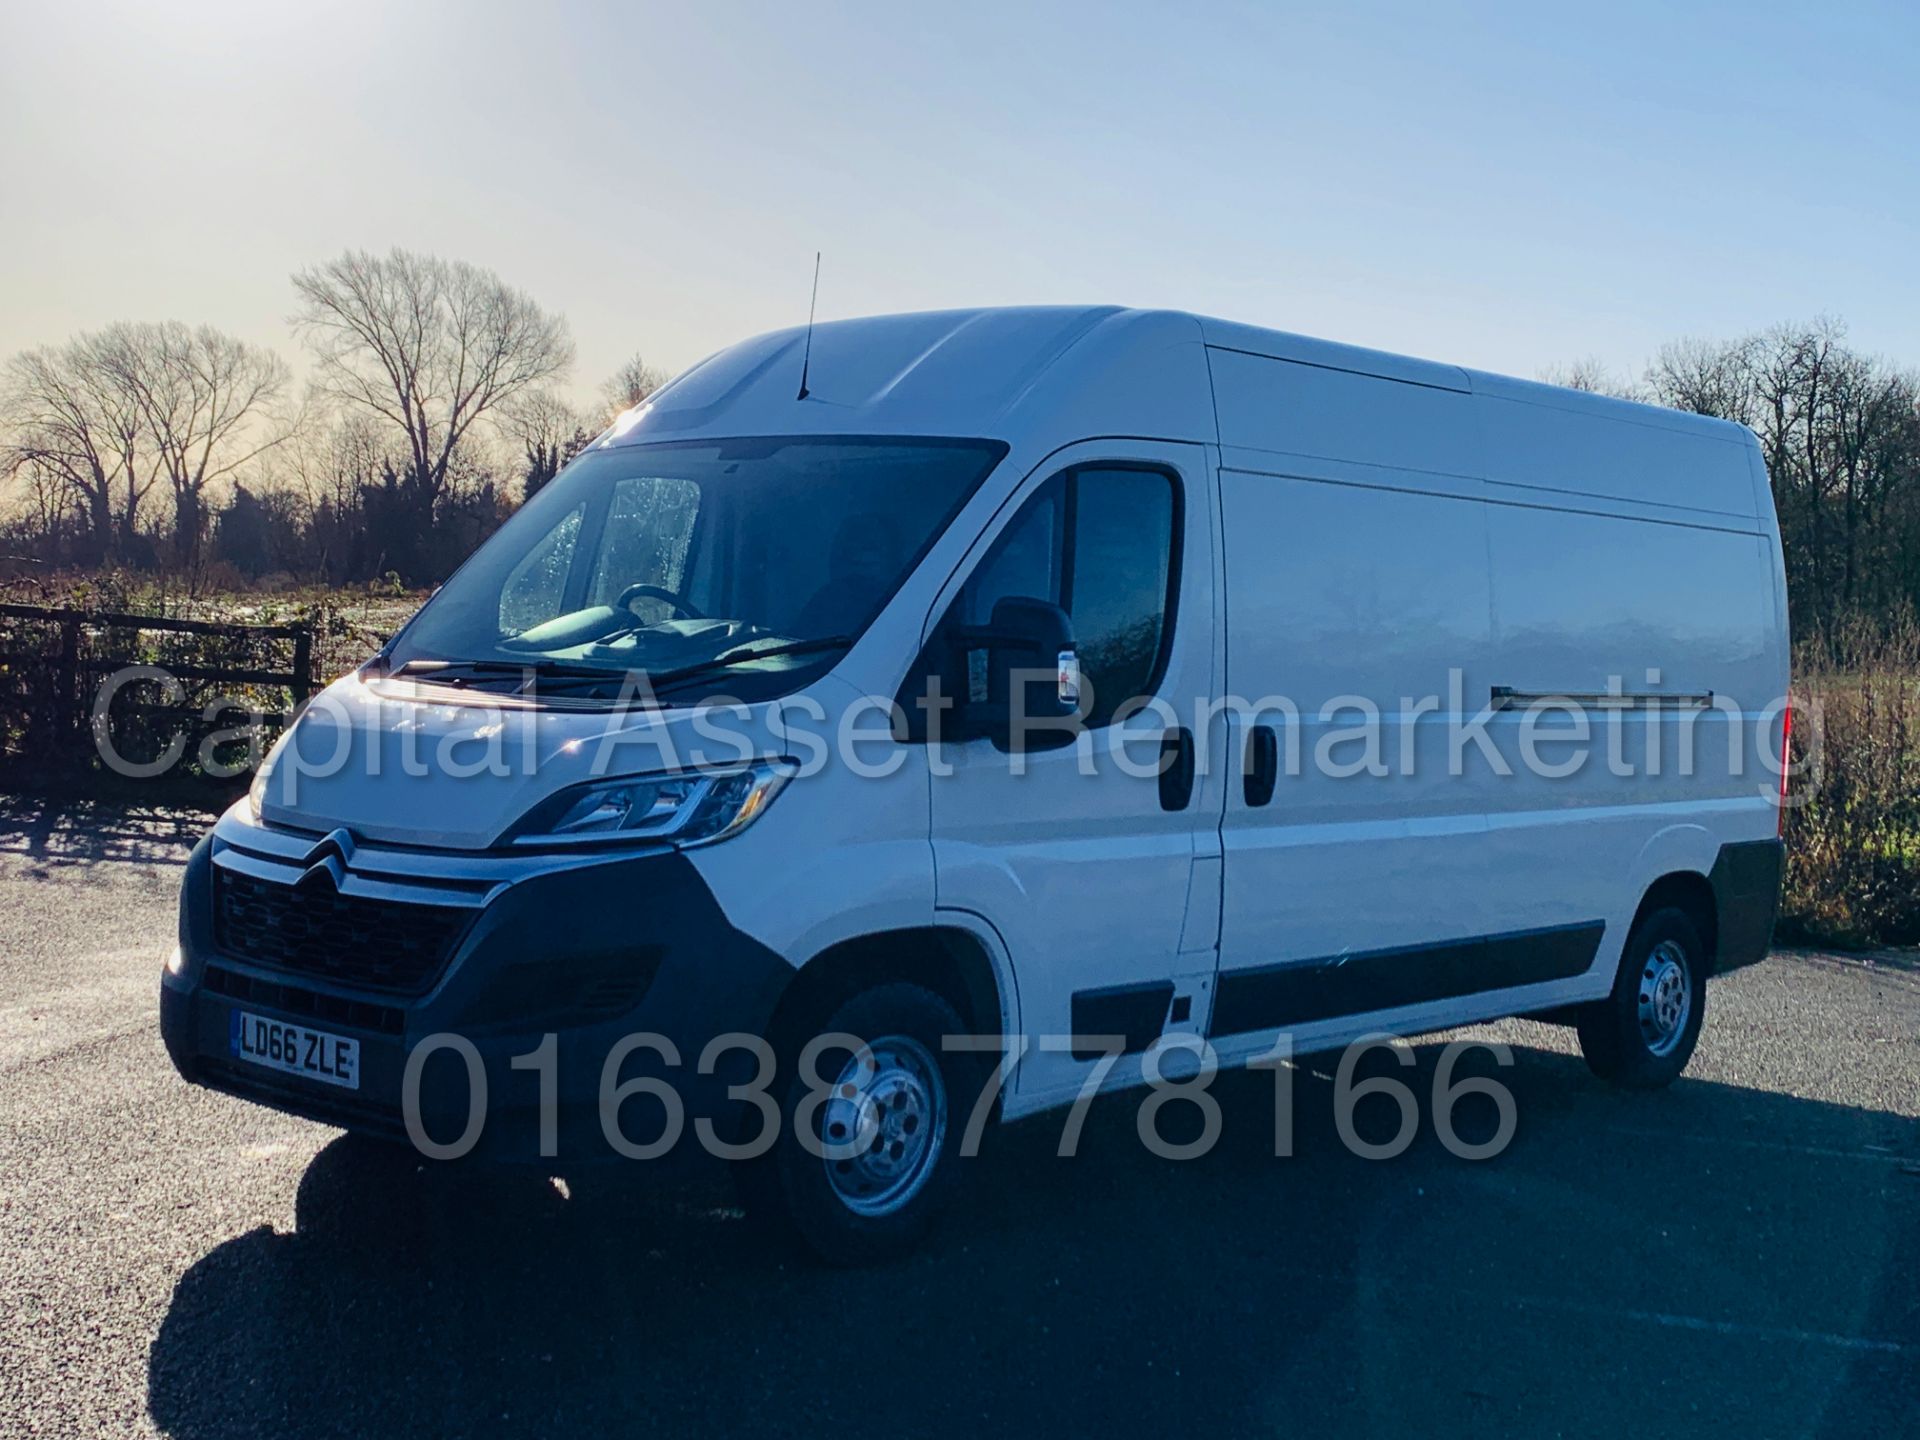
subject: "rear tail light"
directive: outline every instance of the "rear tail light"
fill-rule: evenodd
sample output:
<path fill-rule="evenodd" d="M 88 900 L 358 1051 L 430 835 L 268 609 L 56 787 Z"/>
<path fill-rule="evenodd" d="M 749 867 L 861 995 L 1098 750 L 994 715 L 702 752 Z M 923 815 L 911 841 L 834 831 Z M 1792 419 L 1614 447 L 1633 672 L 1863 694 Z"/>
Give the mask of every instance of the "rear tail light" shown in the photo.
<path fill-rule="evenodd" d="M 1791 739 L 1793 711 L 1790 700 L 1782 711 L 1782 728 L 1777 825 L 1777 835 L 1784 836 L 1784 826 L 1787 807 L 1789 771 L 1791 756 Z"/>

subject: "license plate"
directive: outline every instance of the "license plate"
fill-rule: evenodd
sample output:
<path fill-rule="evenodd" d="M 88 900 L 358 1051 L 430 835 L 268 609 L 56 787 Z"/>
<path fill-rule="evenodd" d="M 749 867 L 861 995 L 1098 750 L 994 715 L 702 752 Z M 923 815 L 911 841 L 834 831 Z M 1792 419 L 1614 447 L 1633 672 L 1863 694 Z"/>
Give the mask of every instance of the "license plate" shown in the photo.
<path fill-rule="evenodd" d="M 358 1040 L 340 1036 L 236 1010 L 230 1013 L 230 1050 L 236 1058 L 271 1069 L 350 1089 L 359 1088 Z"/>

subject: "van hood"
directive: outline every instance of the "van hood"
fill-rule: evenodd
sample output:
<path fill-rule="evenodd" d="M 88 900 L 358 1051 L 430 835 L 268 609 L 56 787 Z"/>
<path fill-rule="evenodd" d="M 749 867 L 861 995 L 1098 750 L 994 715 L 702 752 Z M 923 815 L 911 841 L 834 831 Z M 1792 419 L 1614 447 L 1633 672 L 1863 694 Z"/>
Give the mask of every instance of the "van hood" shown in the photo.
<path fill-rule="evenodd" d="M 318 832 L 344 828 L 359 838 L 384 843 L 461 850 L 485 850 L 543 799 L 569 786 L 596 780 L 790 753 L 790 733 L 770 724 L 771 705 L 628 712 L 557 710 L 389 678 L 364 679 L 357 674 L 342 678 L 313 699 L 271 751 L 256 781 L 265 822 Z"/>

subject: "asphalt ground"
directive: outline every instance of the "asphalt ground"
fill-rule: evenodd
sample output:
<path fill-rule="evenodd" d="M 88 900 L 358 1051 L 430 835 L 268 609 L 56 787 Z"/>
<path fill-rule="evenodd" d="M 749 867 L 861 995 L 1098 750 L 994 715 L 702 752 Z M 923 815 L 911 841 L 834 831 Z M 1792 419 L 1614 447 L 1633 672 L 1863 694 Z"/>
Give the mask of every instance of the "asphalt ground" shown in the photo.
<path fill-rule="evenodd" d="M 1158 1160 L 1136 1138 L 1137 1094 L 1096 1103 L 1075 1160 L 1055 1159 L 1061 1116 L 995 1132 L 952 1214 L 923 1253 L 881 1271 L 830 1271 L 777 1247 L 742 1220 L 724 1183 L 663 1185 L 617 1170 L 555 1180 L 534 1173 L 415 1169 L 334 1131 L 188 1086 L 171 1071 L 155 1031 L 156 987 L 193 820 L 0 802 L 0 1435 L 254 1437 L 560 1434 L 1225 1434 L 1885 1436 L 1920 1435 L 1920 961 L 1788 953 L 1712 983 L 1704 1041 L 1687 1075 L 1666 1093 L 1623 1095 L 1590 1078 L 1565 1030 L 1519 1021 L 1464 1033 L 1513 1046 L 1512 1069 L 1475 1059 L 1514 1094 L 1518 1131 L 1497 1159 L 1459 1160 L 1436 1139 L 1428 1099 L 1442 1040 L 1418 1040 L 1412 1071 L 1374 1057 L 1422 1096 L 1420 1136 L 1398 1159 L 1359 1159 L 1336 1136 L 1331 1057 L 1294 1072 L 1293 1156 L 1275 1157 L 1275 1076 L 1221 1076 L 1224 1132 L 1202 1159 Z M 1472 1100 L 1456 1114 L 1464 1138 L 1486 1138 L 1498 1117 Z M 1398 1116 L 1386 1099 L 1361 1105 L 1362 1134 L 1390 1134 Z M 1163 1112 L 1170 1138 L 1194 1118 Z"/>

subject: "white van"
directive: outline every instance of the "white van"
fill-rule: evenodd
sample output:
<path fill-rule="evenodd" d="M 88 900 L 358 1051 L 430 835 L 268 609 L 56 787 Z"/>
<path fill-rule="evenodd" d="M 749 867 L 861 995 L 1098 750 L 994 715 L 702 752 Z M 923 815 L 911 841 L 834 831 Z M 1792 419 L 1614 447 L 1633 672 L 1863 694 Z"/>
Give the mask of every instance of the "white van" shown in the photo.
<path fill-rule="evenodd" d="M 573 1165 L 621 1155 L 716 1153 L 733 1160 L 750 1204 L 784 1217 L 830 1258 L 868 1259 L 914 1242 L 944 1194 L 981 1087 L 1002 1120 L 1131 1083 L 1175 1052 L 1243 1064 L 1289 1036 L 1296 1054 L 1515 1014 L 1568 1015 L 1597 1074 L 1633 1086 L 1667 1084 L 1689 1060 L 1704 1014 L 1707 975 L 1765 953 L 1782 866 L 1777 821 L 1789 645 L 1778 529 L 1755 438 L 1737 425 L 1191 315 L 1110 308 L 1029 308 L 875 317 L 747 340 L 702 362 L 611 428 L 487 542 L 376 658 L 317 697 L 191 859 L 160 1011 L 168 1051 L 189 1080 L 426 1149 Z"/>

